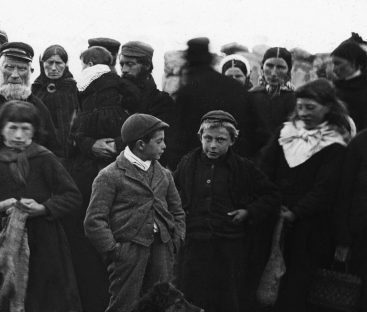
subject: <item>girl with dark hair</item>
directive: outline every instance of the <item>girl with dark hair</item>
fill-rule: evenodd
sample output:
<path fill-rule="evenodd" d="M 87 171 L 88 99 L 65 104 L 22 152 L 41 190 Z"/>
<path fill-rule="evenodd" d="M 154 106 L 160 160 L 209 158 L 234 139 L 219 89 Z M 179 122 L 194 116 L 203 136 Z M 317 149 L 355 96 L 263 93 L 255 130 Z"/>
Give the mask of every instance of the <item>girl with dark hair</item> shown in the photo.
<path fill-rule="evenodd" d="M 60 221 L 63 216 L 75 213 L 81 204 L 81 195 L 72 179 L 64 168 L 50 151 L 32 141 L 41 131 L 38 111 L 31 103 L 15 100 L 6 103 L 0 110 L 1 144 L 0 142 L 0 208 L 2 224 L 6 224 L 16 209 L 20 209 L 27 215 L 26 230 L 28 237 L 29 261 L 24 265 L 28 266 L 28 282 L 26 286 L 25 303 L 25 311 L 49 312 L 51 311 L 60 312 L 81 311 L 80 302 L 67 240 Z M 1 311 L 10 311 L 8 307 L 1 306 Z M 15 262 L 24 260 L 24 258 L 14 259 Z M 21 274 L 25 272 L 11 272 L 11 274 Z M 12 271 L 11 266 L 4 268 Z M 8 299 L 12 300 L 11 293 Z M 8 232 L 4 235 L 12 234 Z M 0 266 L 3 271 L 4 266 Z"/>
<path fill-rule="evenodd" d="M 287 271 L 281 282 L 281 287 L 275 310 L 284 312 L 291 311 L 310 311 L 307 301 L 307 294 L 313 272 L 318 268 L 329 263 L 333 253 L 331 220 L 332 216 L 332 209 L 337 188 L 346 146 L 355 132 L 354 124 L 347 114 L 345 107 L 337 98 L 333 87 L 326 79 L 319 79 L 308 83 L 296 90 L 295 95 L 297 99 L 295 111 L 289 122 L 284 123 L 282 128 L 265 149 L 261 165 L 272 181 L 277 184 L 282 194 L 282 203 L 281 216 L 285 219 L 287 226 L 285 234 L 284 253 Z"/>
<path fill-rule="evenodd" d="M 62 157 L 67 159 L 70 154 L 71 143 L 69 137 L 71 128 L 71 124 L 78 107 L 78 101 L 76 83 L 68 67 L 68 55 L 65 49 L 59 45 L 50 45 L 44 52 L 40 60 L 40 75 L 35 81 L 32 86 L 32 92 L 44 102 L 50 112 L 54 124 L 57 132 L 57 136 L 62 146 Z"/>

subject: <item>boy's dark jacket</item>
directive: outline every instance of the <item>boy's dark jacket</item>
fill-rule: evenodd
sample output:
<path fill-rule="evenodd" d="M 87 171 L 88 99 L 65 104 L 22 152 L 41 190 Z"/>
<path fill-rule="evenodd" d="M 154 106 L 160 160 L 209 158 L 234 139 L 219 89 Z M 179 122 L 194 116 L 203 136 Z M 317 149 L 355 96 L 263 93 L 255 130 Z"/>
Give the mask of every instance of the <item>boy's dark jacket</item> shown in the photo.
<path fill-rule="evenodd" d="M 231 174 L 228 182 L 232 201 L 235 209 L 245 209 L 249 212 L 247 220 L 252 223 L 258 223 L 268 216 L 277 214 L 280 206 L 280 196 L 275 185 L 270 182 L 264 173 L 257 169 L 252 162 L 238 155 L 229 148 L 225 161 Z M 189 211 L 193 202 L 193 195 L 194 180 L 197 163 L 197 161 L 201 156 L 202 152 L 202 148 L 197 148 L 186 155 L 182 158 L 174 174 L 175 181 L 181 195 L 182 205 L 185 212 Z M 228 221 L 228 217 L 224 213 L 221 227 L 229 227 L 233 228 L 233 224 Z M 234 229 L 222 228 L 222 233 L 231 233 Z M 190 215 L 187 212 L 187 225 L 189 226 Z"/>

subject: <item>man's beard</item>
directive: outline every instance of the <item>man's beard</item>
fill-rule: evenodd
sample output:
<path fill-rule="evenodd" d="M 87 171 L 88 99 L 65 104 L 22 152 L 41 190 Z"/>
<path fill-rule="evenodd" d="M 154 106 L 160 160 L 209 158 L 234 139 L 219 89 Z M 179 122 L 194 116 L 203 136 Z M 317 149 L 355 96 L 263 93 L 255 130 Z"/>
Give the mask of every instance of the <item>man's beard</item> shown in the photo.
<path fill-rule="evenodd" d="M 122 77 L 128 80 L 136 85 L 138 85 L 142 84 L 149 76 L 151 74 L 146 71 L 141 71 L 136 77 L 132 75 L 128 74 L 123 74 Z"/>
<path fill-rule="evenodd" d="M 0 94 L 5 97 L 6 100 L 26 100 L 31 94 L 31 90 L 30 85 L 14 84 L 9 83 L 7 84 L 1 84 L 1 80 L 0 83 Z"/>

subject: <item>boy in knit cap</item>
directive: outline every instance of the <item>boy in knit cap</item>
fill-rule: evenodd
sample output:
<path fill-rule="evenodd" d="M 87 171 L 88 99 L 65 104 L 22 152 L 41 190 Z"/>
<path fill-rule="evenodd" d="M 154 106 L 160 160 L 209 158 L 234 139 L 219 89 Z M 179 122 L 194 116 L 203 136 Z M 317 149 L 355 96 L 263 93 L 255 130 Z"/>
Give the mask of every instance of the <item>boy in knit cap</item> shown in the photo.
<path fill-rule="evenodd" d="M 110 301 L 109 306 L 106 311 L 111 312 L 116 311 L 123 312 L 128 311 L 132 304 L 155 283 L 159 281 L 169 281 L 173 276 L 174 253 L 178 250 L 185 234 L 185 215 L 181 205 L 180 197 L 174 183 L 171 173 L 160 165 L 158 161 L 165 150 L 164 131 L 169 125 L 155 117 L 145 114 L 134 114 L 127 119 L 123 125 L 121 131 L 122 140 L 127 146 L 114 162 L 101 171 L 93 183 L 91 199 L 87 212 L 84 224 L 86 234 L 94 246 L 102 255 L 108 265 Z"/>
<path fill-rule="evenodd" d="M 232 115 L 225 111 L 217 110 L 206 113 L 201 119 L 201 124 L 198 133 L 202 146 L 194 150 L 182 158 L 174 175 L 176 184 L 180 191 L 183 207 L 187 215 L 187 236 L 184 249 L 180 277 L 180 285 L 187 298 L 195 304 L 203 307 L 206 311 L 225 312 L 229 311 L 234 312 L 250 311 L 245 303 L 249 294 L 250 285 L 246 275 L 247 261 L 249 253 L 249 228 L 269 216 L 277 214 L 280 201 L 280 197 L 275 187 L 262 172 L 246 159 L 241 157 L 232 151 L 232 147 L 238 136 L 237 123 Z"/>

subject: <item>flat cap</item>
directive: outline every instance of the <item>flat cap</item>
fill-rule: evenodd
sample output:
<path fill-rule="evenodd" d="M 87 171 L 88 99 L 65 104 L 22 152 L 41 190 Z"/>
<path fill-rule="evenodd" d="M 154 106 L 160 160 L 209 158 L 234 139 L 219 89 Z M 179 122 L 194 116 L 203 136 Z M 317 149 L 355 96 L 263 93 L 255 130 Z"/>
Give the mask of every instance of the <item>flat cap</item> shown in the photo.
<path fill-rule="evenodd" d="M 142 138 L 150 133 L 159 129 L 169 128 L 169 125 L 161 120 L 151 115 L 145 114 L 134 114 L 127 118 L 122 126 L 121 131 L 121 135 L 122 141 L 126 144 L 130 143 Z"/>
<path fill-rule="evenodd" d="M 8 42 L 8 37 L 5 31 L 1 30 L 0 31 L 0 45 L 4 44 L 4 43 Z"/>
<path fill-rule="evenodd" d="M 121 48 L 121 54 L 125 56 L 134 57 L 146 57 L 150 59 L 152 59 L 154 50 L 149 44 L 143 42 L 137 41 L 132 41 L 125 43 Z"/>
<path fill-rule="evenodd" d="M 236 127 L 237 127 L 237 122 L 233 116 L 229 113 L 225 111 L 221 110 L 215 110 L 211 111 L 202 116 L 201 121 L 201 123 L 206 120 L 214 120 L 223 121 L 231 123 Z"/>
<path fill-rule="evenodd" d="M 88 40 L 89 47 L 88 48 L 95 46 L 101 46 L 107 49 L 112 54 L 118 55 L 117 54 L 118 52 L 121 44 L 119 41 L 109 38 L 101 37 L 99 38 L 92 38 Z"/>
<path fill-rule="evenodd" d="M 25 43 L 21 42 L 8 42 L 3 44 L 0 48 L 0 56 L 4 55 L 18 59 L 19 59 L 23 60 L 27 62 L 31 62 L 33 58 L 34 54 L 33 48 L 29 45 Z"/>

